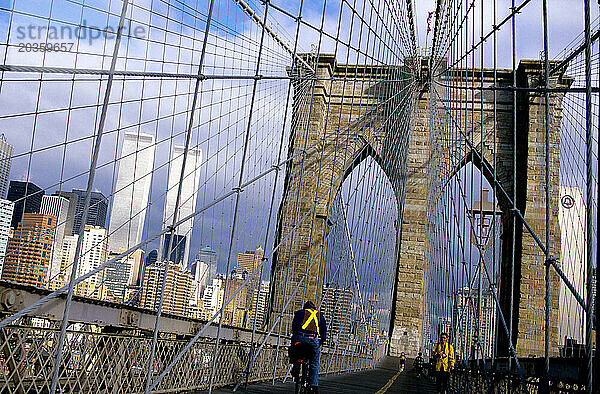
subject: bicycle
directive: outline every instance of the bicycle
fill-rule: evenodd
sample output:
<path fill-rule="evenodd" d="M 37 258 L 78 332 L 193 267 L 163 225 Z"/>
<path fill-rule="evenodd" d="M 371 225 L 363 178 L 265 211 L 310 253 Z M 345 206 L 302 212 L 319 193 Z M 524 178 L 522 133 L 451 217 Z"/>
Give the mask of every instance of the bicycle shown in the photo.
<path fill-rule="evenodd" d="M 308 360 L 299 360 L 301 374 L 297 380 L 296 378 L 294 394 L 304 394 L 309 392 L 308 379 Z"/>
<path fill-rule="evenodd" d="M 293 370 L 297 367 L 298 377 L 293 373 L 295 384 L 295 393 L 299 394 L 310 393 L 310 387 L 308 383 L 308 375 L 309 363 L 314 355 L 314 351 L 311 345 L 301 342 L 295 342 L 290 347 L 288 351 L 291 363 L 294 364 Z"/>

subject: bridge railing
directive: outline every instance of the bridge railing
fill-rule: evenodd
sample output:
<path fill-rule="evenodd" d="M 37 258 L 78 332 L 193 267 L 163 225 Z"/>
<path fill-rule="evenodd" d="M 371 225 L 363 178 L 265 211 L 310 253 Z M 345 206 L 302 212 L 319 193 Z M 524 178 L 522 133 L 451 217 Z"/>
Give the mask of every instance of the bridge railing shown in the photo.
<path fill-rule="evenodd" d="M 544 392 L 543 382 L 544 358 L 521 358 L 520 362 L 527 391 L 525 391 L 519 375 L 513 365 L 511 374 L 508 371 L 509 367 L 507 358 L 495 359 L 493 368 L 489 359 L 487 360 L 485 369 L 481 367 L 480 360 L 475 360 L 469 365 L 457 366 L 451 376 L 450 386 L 454 392 L 523 393 L 539 393 Z M 549 388 L 551 392 L 570 393 L 582 393 L 586 391 L 586 385 L 587 371 L 585 358 L 553 358 L 549 375 Z"/>
<path fill-rule="evenodd" d="M 147 361 L 151 351 L 152 337 L 146 333 L 103 333 L 90 326 L 81 326 L 82 331 L 68 330 L 58 388 L 66 392 L 143 392 L 145 388 Z M 59 333 L 59 329 L 30 326 L 11 326 L 1 330 L 2 341 L 0 361 L 2 372 L 0 376 L 0 392 L 44 392 L 49 390 L 54 366 L 54 353 Z M 195 344 L 161 382 L 155 392 L 166 392 L 208 389 L 214 346 L 214 338 L 204 338 Z M 226 341 L 220 346 L 215 377 L 214 386 L 225 386 L 235 384 L 244 372 L 250 355 L 250 343 L 235 341 Z M 263 349 L 249 375 L 249 382 L 261 381 L 285 377 L 288 371 L 287 346 L 268 345 Z M 333 352 L 325 348 L 320 359 L 323 370 L 330 364 L 329 373 L 368 368 L 374 364 L 375 356 L 355 351 Z M 153 373 L 157 375 L 186 345 L 187 339 L 174 336 L 158 340 L 157 358 Z"/>
<path fill-rule="evenodd" d="M 58 382 L 58 392 L 96 392 L 100 393 L 127 392 L 144 392 L 153 333 L 144 323 L 156 312 L 77 297 L 74 301 L 72 319 L 66 335 Z M 49 305 L 42 317 L 24 317 L 12 325 L 0 329 L 0 392 L 22 393 L 50 391 L 59 334 L 60 315 L 52 312 L 62 310 L 63 298 L 58 298 L 55 305 Z M 153 392 L 208 390 L 215 347 L 215 330 L 207 330 L 207 335 L 197 340 L 161 381 Z M 243 375 L 249 360 L 256 350 L 252 345 L 250 330 L 235 327 L 223 326 L 215 371 L 213 386 L 234 385 Z M 197 326 L 204 323 L 200 320 L 166 315 L 163 320 L 156 350 L 156 360 L 153 366 L 153 380 L 157 377 L 185 347 Z M 321 372 L 332 373 L 371 368 L 385 353 L 385 345 L 376 347 L 352 345 L 337 349 L 324 347 L 321 352 Z M 288 341 L 284 339 L 277 345 L 277 337 L 269 338 L 249 372 L 248 382 L 285 378 L 289 370 L 287 354 Z M 3 311 L 7 314 L 43 295 L 44 291 L 27 286 L 4 283 L 0 287 Z M 258 331 L 255 340 L 262 341 L 266 333 Z M 118 320 L 110 317 L 119 316 Z"/>

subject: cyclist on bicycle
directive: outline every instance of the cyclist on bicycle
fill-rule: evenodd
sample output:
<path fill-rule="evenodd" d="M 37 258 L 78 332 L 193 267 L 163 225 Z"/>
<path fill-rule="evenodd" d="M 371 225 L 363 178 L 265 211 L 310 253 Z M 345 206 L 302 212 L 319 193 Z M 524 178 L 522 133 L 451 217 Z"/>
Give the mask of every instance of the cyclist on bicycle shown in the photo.
<path fill-rule="evenodd" d="M 403 371 L 405 369 L 406 357 L 404 352 L 402 352 L 400 356 L 399 364 L 400 370 L 401 371 Z"/>
<path fill-rule="evenodd" d="M 420 376 L 423 374 L 424 370 L 424 361 L 423 356 L 421 351 L 419 351 L 418 355 L 415 359 L 414 364 L 414 368 L 416 371 L 418 376 Z"/>
<path fill-rule="evenodd" d="M 313 349 L 314 353 L 309 364 L 309 371 L 308 382 L 312 392 L 318 393 L 318 377 L 320 346 L 326 341 L 326 324 L 325 319 L 321 313 L 316 308 L 312 301 L 307 301 L 302 309 L 295 312 L 294 318 L 292 324 L 292 345 L 298 342 L 309 344 Z M 298 381 L 300 370 L 300 365 L 295 361 L 292 370 L 292 375 L 296 381 Z"/>

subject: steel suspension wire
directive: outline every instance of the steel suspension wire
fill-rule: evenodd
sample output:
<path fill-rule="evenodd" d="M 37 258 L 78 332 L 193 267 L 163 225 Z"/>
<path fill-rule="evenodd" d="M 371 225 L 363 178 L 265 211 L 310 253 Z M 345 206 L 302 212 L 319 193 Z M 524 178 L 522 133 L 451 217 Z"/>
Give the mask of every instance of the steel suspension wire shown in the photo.
<path fill-rule="evenodd" d="M 194 91 L 189 120 L 185 140 L 185 144 L 180 175 L 179 180 L 172 221 L 169 234 L 169 241 L 167 249 L 167 256 L 171 256 L 175 231 L 175 225 L 178 219 L 182 190 L 187 158 L 189 150 L 192 129 L 194 121 L 194 114 L 200 88 L 201 80 L 197 79 Z M 169 266 L 169 261 L 167 259 L 162 276 L 162 280 L 155 324 L 152 343 L 152 347 L 148 364 L 146 383 L 146 393 L 150 393 L 150 387 L 154 361 L 158 339 L 160 323 Z M 202 73 L 206 52 L 207 42 L 211 21 L 214 3 L 214 0 L 211 0 L 206 23 L 206 27 L 200 60 L 198 67 L 198 75 Z"/>
<path fill-rule="evenodd" d="M 597 238 L 597 141 L 595 77 L 600 56 L 593 51 L 598 23 L 587 9 L 575 40 L 552 62 L 554 6 L 543 0 L 537 49 L 544 49 L 542 62 L 517 62 L 517 53 L 534 58 L 516 34 L 537 4 L 528 0 L 502 8 L 495 0 L 438 0 L 431 42 L 419 42 L 419 14 L 412 0 L 323 0 L 315 2 L 134 0 L 96 4 L 75 0 L 66 8 L 55 1 L 37 9 L 19 1 L 0 9 L 8 17 L 0 43 L 4 53 L 0 71 L 0 126 L 16 149 L 10 155 L 13 178 L 25 180 L 23 192 L 0 206 L 29 206 L 42 193 L 45 206 L 21 212 L 15 234 L 23 238 L 23 226 L 39 212 L 56 217 L 46 232 L 9 243 L 0 285 L 11 292 L 24 284 L 49 289 L 27 303 L 2 313 L 0 347 L 10 373 L 0 380 L 1 391 L 129 391 L 212 390 L 221 386 L 284 378 L 289 372 L 286 355 L 293 311 L 312 299 L 327 319 L 330 336 L 321 349 L 321 372 L 340 373 L 374 367 L 382 354 L 402 351 L 397 338 L 410 310 L 415 309 L 416 349 L 429 355 L 441 330 L 450 332 L 458 360 L 451 381 L 453 391 L 491 391 L 498 388 L 532 390 L 559 384 L 549 373 L 557 357 L 573 351 L 572 341 L 582 342 L 591 363 L 592 285 Z M 90 36 L 76 37 L 73 50 L 20 55 L 18 49 L 54 43 L 50 28 L 86 30 Z M 44 264 L 39 283 L 18 273 L 26 252 L 42 240 L 52 244 L 52 258 Z M 80 314 L 79 302 L 120 310 L 119 333 Z M 543 356 L 545 375 L 539 384 L 522 365 L 526 356 Z M 80 212 L 49 209 L 50 201 L 68 204 L 85 183 Z M 60 300 L 67 293 L 63 315 L 48 316 L 41 307 Z M 20 39 L 20 29 L 29 23 L 40 37 Z M 413 273 L 399 266 L 417 250 Z M 144 319 L 154 322 L 152 339 L 144 337 Z M 75 233 L 69 226 L 82 218 L 84 222 Z M 48 362 L 39 349 L 48 349 L 54 358 Z M 14 138 L 13 130 L 23 130 L 26 138 Z M 232 326 L 244 339 L 232 338 Z M 106 217 L 92 220 L 104 208 Z M 477 238 L 487 229 L 485 244 Z"/>
<path fill-rule="evenodd" d="M 177 357 L 160 376 L 164 376 L 175 364 L 199 337 L 204 330 L 208 327 L 211 321 L 215 319 L 217 315 L 222 314 L 225 307 L 234 297 L 236 293 L 240 291 L 241 287 L 235 293 L 231 295 L 229 299 L 225 301 L 223 307 L 214 315 L 212 317 L 209 322 L 205 324 L 203 328 L 188 344 L 178 355 Z M 271 253 L 271 255 L 276 252 L 279 247 L 284 243 L 289 236 L 295 234 L 294 230 L 305 220 L 314 209 L 319 201 L 329 194 L 327 189 L 312 206 L 309 212 L 308 212 L 302 217 L 291 231 L 276 245 Z M 255 354 L 254 359 L 256 359 L 256 357 L 266 342 L 269 336 L 283 315 L 285 309 L 278 315 L 277 319 L 265 337 Z M 296 286 L 293 291 L 291 296 L 287 300 L 285 304 L 287 307 L 292 299 L 308 275 L 306 273 L 301 277 L 303 278 Z M 246 280 L 247 281 L 257 273 L 264 262 L 270 260 L 267 257 L 260 266 L 255 269 Z M 317 254 L 309 263 L 309 267 L 315 262 Z M 161 379 L 157 379 L 153 384 L 154 387 Z M 385 127 L 385 124 L 379 127 Z"/>
<path fill-rule="evenodd" d="M 116 67 L 118 51 L 122 35 L 122 28 L 124 24 L 127 9 L 128 1 L 124 0 L 119 21 L 118 30 L 111 61 L 110 72 L 108 78 L 99 122 L 94 143 L 94 148 L 89 173 L 84 203 L 84 207 L 81 217 L 81 222 L 86 224 L 91 197 L 91 194 L 94 183 L 95 172 L 102 139 L 112 84 L 114 71 Z M 77 243 L 67 294 L 56 352 L 50 391 L 53 394 L 56 392 L 58 383 L 63 350 L 72 298 L 74 289 L 74 280 L 77 273 L 77 267 L 81 253 L 83 242 L 83 237 L 85 228 L 82 225 Z"/>

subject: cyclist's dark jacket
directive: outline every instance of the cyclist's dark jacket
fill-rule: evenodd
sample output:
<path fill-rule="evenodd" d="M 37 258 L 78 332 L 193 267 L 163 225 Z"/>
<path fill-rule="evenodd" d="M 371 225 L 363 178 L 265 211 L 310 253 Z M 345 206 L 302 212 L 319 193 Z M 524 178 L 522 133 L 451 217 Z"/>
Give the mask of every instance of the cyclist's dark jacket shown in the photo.
<path fill-rule="evenodd" d="M 421 356 L 417 356 L 414 363 L 415 368 L 419 369 L 423 367 L 424 361 L 422 357 Z"/>
<path fill-rule="evenodd" d="M 292 324 L 292 333 L 301 333 L 320 337 L 320 343 L 323 344 L 326 339 L 326 322 L 321 312 L 310 309 L 302 309 L 295 312 L 294 318 Z M 318 321 L 318 327 L 315 319 L 315 317 Z"/>

